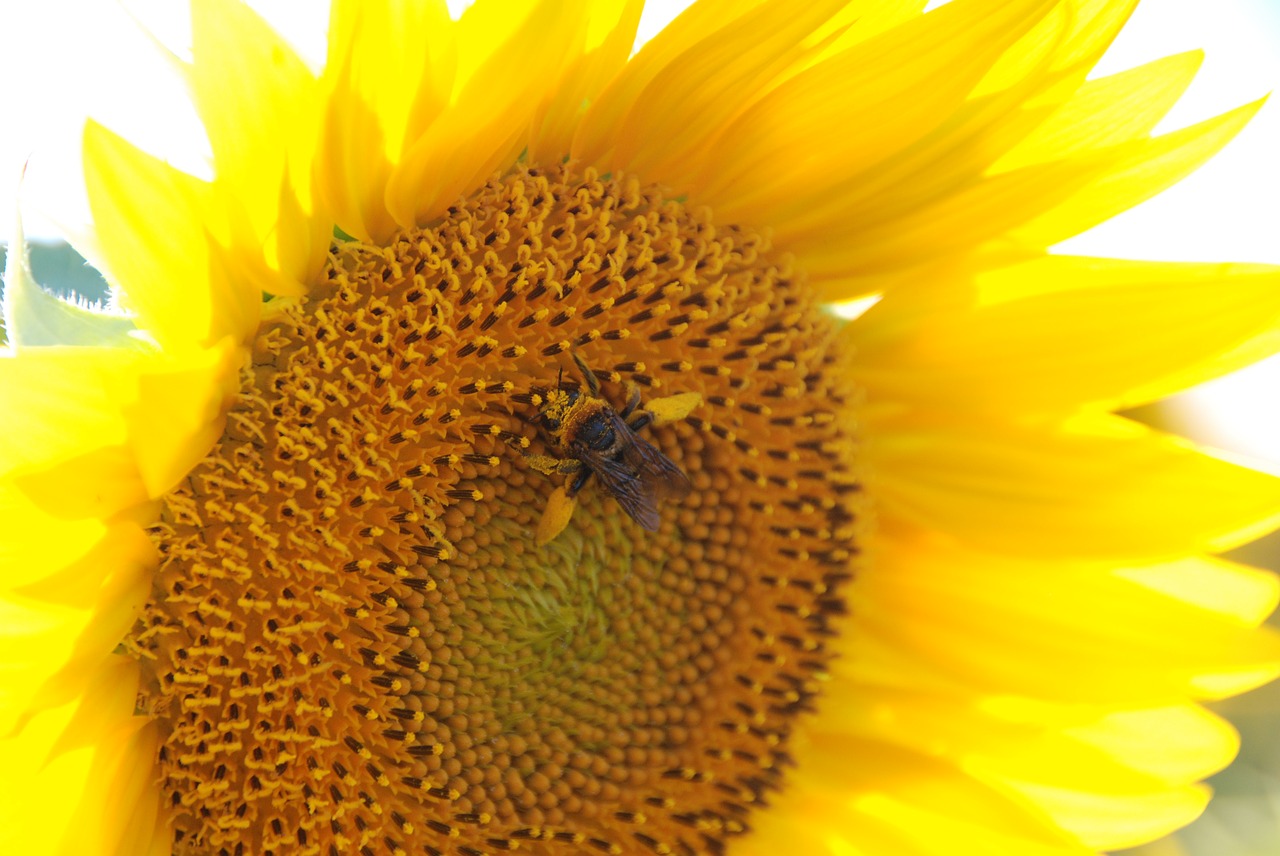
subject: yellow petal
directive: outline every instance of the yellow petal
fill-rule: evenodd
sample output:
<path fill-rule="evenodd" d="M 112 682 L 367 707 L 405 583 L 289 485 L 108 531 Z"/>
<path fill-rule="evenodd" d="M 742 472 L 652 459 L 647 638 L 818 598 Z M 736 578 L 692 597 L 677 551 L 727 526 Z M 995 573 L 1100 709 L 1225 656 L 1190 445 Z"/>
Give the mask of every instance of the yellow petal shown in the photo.
<path fill-rule="evenodd" d="M 1190 785 L 1162 792 L 1127 796 L 1118 794 L 1061 790 L 1028 786 L 1022 787 L 1026 794 L 1045 806 L 1059 823 L 1077 832 L 1091 850 L 1115 850 L 1139 845 L 1171 833 L 1192 822 L 1202 813 L 1210 798 L 1210 791 L 1207 787 Z"/>
<path fill-rule="evenodd" d="M 36 504 L 65 519 L 81 517 L 111 518 L 122 510 L 163 495 L 206 453 L 221 430 L 221 417 L 237 387 L 242 350 L 230 337 L 208 351 L 187 351 L 180 357 L 111 348 L 43 348 L 26 350 L 21 357 L 0 361 L 0 406 L 9 416 L 4 440 L 0 440 L 0 471 Z"/>
<path fill-rule="evenodd" d="M 845 5 L 844 0 L 823 0 L 802 5 L 763 2 L 670 59 L 628 106 L 623 121 L 613 129 L 612 154 L 601 163 L 607 169 L 624 168 L 683 189 L 696 189 L 685 183 L 700 176 L 704 148 L 725 130 L 726 123 L 785 70 L 805 57 L 807 39 Z"/>
<path fill-rule="evenodd" d="M 312 162 L 319 114 L 318 83 L 287 43 L 245 4 L 223 0 L 198 0 L 192 3 L 193 63 L 183 67 L 195 103 L 210 139 L 217 177 L 216 188 L 233 200 L 234 212 L 245 219 L 243 239 L 236 248 L 248 274 L 260 278 L 260 289 L 275 293 L 302 293 L 304 283 L 316 275 L 326 256 L 330 233 L 326 215 L 310 218 Z"/>
<path fill-rule="evenodd" d="M 812 735 L 809 744 L 797 750 L 796 772 L 781 793 L 771 798 L 771 810 L 752 817 L 752 835 L 741 839 L 742 853 L 869 854 L 889 853 L 906 856 L 955 856 L 957 842 L 964 842 L 965 852 L 1009 856 L 1093 856 L 1067 833 L 1053 825 L 1037 806 L 1013 792 L 990 787 L 945 761 L 845 735 L 824 732 Z"/>
<path fill-rule="evenodd" d="M 912 286 L 945 276 L 925 267 L 934 247 L 919 247 L 892 266 L 868 267 L 846 252 L 866 231 L 978 185 L 993 164 L 1042 134 L 1050 140 L 1071 136 L 1065 125 L 1074 118 L 1086 124 L 1090 132 L 1082 137 L 1100 146 L 1102 140 L 1121 141 L 1146 134 L 1153 116 L 1169 108 L 1168 91 L 1185 82 L 1168 77 L 1183 70 L 1162 62 L 1149 69 L 1088 83 L 1083 78 L 1129 14 L 1134 0 L 1094 0 L 1059 6 L 1002 55 L 964 103 L 932 131 L 868 169 L 847 173 L 846 166 L 836 161 L 818 175 L 819 192 L 785 200 L 773 215 L 779 239 L 803 250 L 807 271 L 825 299 L 840 300 Z M 1128 99 L 1108 104 L 1102 98 L 1106 95 L 1141 100 L 1143 107 L 1131 110 Z"/>
<path fill-rule="evenodd" d="M 1027 32 L 1055 4 L 1033 0 L 1000 3 L 993 0 L 958 0 L 892 29 L 814 67 L 780 85 L 743 113 L 725 132 L 711 157 L 717 166 L 690 189 L 716 208 L 718 216 L 793 230 L 792 208 L 802 199 L 808 205 L 827 198 L 826 189 L 850 175 L 858 174 L 938 127 L 958 108 L 1004 50 Z"/>
<path fill-rule="evenodd" d="M 122 446 L 127 436 L 126 423 L 119 404 L 136 398 L 134 387 L 148 357 L 138 352 L 112 348 L 47 348 L 29 349 L 17 358 L 0 360 L 0 410 L 6 414 L 6 431 L 0 434 L 0 474 L 13 475 L 34 472 L 50 466 L 81 457 L 104 447 Z M 141 484 L 134 486 L 120 485 L 115 489 L 125 493 L 141 491 Z"/>
<path fill-rule="evenodd" d="M 1164 706 L 1173 700 L 1237 692 L 1273 678 L 1280 665 L 1280 641 L 1274 633 L 1244 625 L 1236 617 L 1164 594 L 1148 583 L 1137 584 L 1107 563 L 1030 562 L 962 548 L 939 538 L 903 530 L 869 547 L 876 563 L 867 563 L 850 598 L 850 612 L 858 617 L 858 629 L 839 673 L 852 682 L 953 695 L 1021 696 L 1067 703 L 1141 707 Z M 1155 578 L 1165 571 L 1163 564 L 1148 564 L 1142 572 Z"/>
<path fill-rule="evenodd" d="M 401 3 L 335 0 L 331 8 L 329 51 L 323 79 L 327 106 L 319 149 L 318 188 L 339 227 L 362 240 L 385 239 L 396 227 L 383 199 L 387 179 L 409 145 L 432 124 L 451 99 L 457 61 L 455 26 L 443 2 Z"/>
<path fill-rule="evenodd" d="M 805 248 L 807 266 L 827 299 L 841 299 L 874 292 L 889 293 L 904 289 L 919 290 L 920 283 L 942 280 L 949 274 L 922 269 L 920 257 L 903 257 L 899 266 L 852 272 L 854 258 L 842 255 L 846 241 L 831 242 L 832 230 L 850 232 L 850 240 L 857 240 L 857 234 L 982 182 L 994 163 L 1007 170 L 1145 137 L 1188 83 L 1198 64 L 1198 53 L 1162 59 L 1138 69 L 1077 85 L 1079 90 L 1045 94 L 1030 80 L 969 102 L 945 124 L 917 143 L 866 171 L 831 185 L 817 205 L 787 209 L 785 233 Z"/>
<path fill-rule="evenodd" d="M 405 227 L 428 223 L 461 195 L 480 185 L 496 171 L 510 165 L 526 144 L 531 122 L 568 57 L 584 43 L 587 24 L 578 5 L 567 0 L 540 0 L 525 17 L 512 15 L 509 5 L 482 2 L 468 10 L 458 25 L 459 54 L 475 66 L 461 70 L 454 99 L 424 131 L 407 146 L 403 157 L 390 174 L 386 189 L 387 209 L 398 225 Z"/>
<path fill-rule="evenodd" d="M 843 678 L 837 667 L 829 701 L 835 716 L 850 733 L 943 757 L 957 758 L 988 780 L 1020 780 L 1069 789 L 1138 793 L 1193 783 L 1224 768 L 1236 754 L 1240 742 L 1233 728 L 1224 720 L 1195 705 L 1185 704 L 1123 710 L 1077 703 L 1044 704 L 958 693 L 947 695 L 860 684 Z"/>
<path fill-rule="evenodd" d="M 1224 550 L 1257 537 L 1280 525 L 1280 478 L 1199 451 L 1186 441 L 1163 435 L 1123 419 L 1101 414 L 1055 429 L 1013 425 L 959 412 L 918 414 L 908 410 L 896 415 L 867 414 L 868 491 L 878 499 L 880 517 L 936 530 L 980 548 L 1008 554 L 1153 559 Z"/>
<path fill-rule="evenodd" d="M 629 60 L 586 112 L 575 133 L 570 156 L 587 164 L 602 165 L 616 141 L 617 133 L 633 104 L 666 66 L 708 36 L 762 5 L 767 4 L 769 0 L 705 0 L 690 5 L 674 20 L 643 45 L 639 52 Z"/>
<path fill-rule="evenodd" d="M 85 129 L 84 154 L 87 190 L 99 241 L 111 279 L 121 290 L 129 308 L 139 315 L 139 325 L 168 350 L 181 350 L 211 344 L 229 335 L 244 341 L 256 328 L 261 297 L 255 284 L 232 275 L 234 268 L 221 252 L 215 236 L 223 221 L 207 184 L 171 167 L 91 121 Z"/>
<path fill-rule="evenodd" d="M 1058 205 L 1095 182 L 1113 166 L 1110 156 L 1099 156 L 1041 164 L 944 189 L 920 185 L 910 186 L 917 196 L 895 195 L 894 206 L 872 220 L 862 217 L 831 224 L 826 237 L 821 239 L 816 225 L 823 212 L 814 211 L 810 218 L 789 217 L 788 234 L 778 236 L 803 255 L 807 272 L 817 280 L 855 276 L 864 277 L 916 267 L 924 263 L 968 255 L 989 242 L 1003 241 L 1006 234 Z"/>
<path fill-rule="evenodd" d="M 192 359 L 160 366 L 139 376 L 136 401 L 124 409 L 130 446 L 149 497 L 158 498 L 169 492 L 205 456 L 222 434 L 226 413 L 239 387 L 239 371 L 243 354 L 235 342 L 229 338 Z"/>
<path fill-rule="evenodd" d="M 917 179 L 896 182 L 892 192 L 870 197 L 862 207 L 835 211 L 836 202 L 781 213 L 777 239 L 803 256 L 806 271 L 828 299 L 839 299 L 867 292 L 869 282 L 880 276 L 896 282 L 919 282 L 928 272 L 927 266 L 991 255 L 981 266 L 998 266 L 1029 255 L 1040 255 L 1048 245 L 1061 241 L 1147 199 L 1189 174 L 1229 141 L 1259 108 L 1258 101 L 1191 127 L 1155 138 L 1133 140 L 979 177 L 962 171 L 971 167 L 973 158 L 950 165 L 946 159 Z M 851 198 L 840 183 L 828 187 L 831 200 Z"/>
<path fill-rule="evenodd" d="M 1138 404 L 1207 379 L 1208 373 L 1232 367 L 1222 357 L 1253 338 L 1268 337 L 1280 320 L 1280 268 L 1256 265 L 1146 263 L 1101 259 L 1048 256 L 976 278 L 976 305 L 942 305 L 931 294 L 894 292 L 854 322 L 848 332 L 859 348 L 853 377 L 876 398 L 911 400 L 915 406 L 1000 410 L 1012 407 L 1026 412 L 1069 411 L 1086 404 L 1111 409 Z M 1038 292 L 1005 300 L 1004 285 Z"/>
<path fill-rule="evenodd" d="M 0 735 L 6 735 L 40 709 L 67 701 L 81 691 L 138 618 L 149 592 L 156 559 L 155 548 L 137 523 L 116 523 L 83 557 L 62 568 L 34 559 L 45 571 L 45 578 L 20 590 L 0 590 L 0 675 Z"/>
<path fill-rule="evenodd" d="M 975 90 L 975 97 L 981 97 L 1004 89 L 1017 88 L 1030 76 L 1042 75 L 1039 101 L 1046 99 L 1055 102 L 1076 89 L 1113 41 L 1137 5 L 1138 0 L 1074 0 L 1074 2 L 1059 4 L 1052 15 L 1040 23 L 1023 39 L 1009 49 Z M 1046 65 L 1039 65 L 1047 50 L 1049 59 Z"/>
<path fill-rule="evenodd" d="M 1027 137 L 998 160 L 992 168 L 997 173 L 1146 137 L 1183 94 L 1203 62 L 1203 52 L 1192 51 L 1159 59 L 1139 67 L 1084 83 L 1072 98 L 1059 107 Z"/>
<path fill-rule="evenodd" d="M 725 124 L 708 120 L 707 112 L 729 118 L 772 87 L 891 28 L 916 18 L 925 4 L 919 0 L 875 0 L 822 8 L 807 6 L 804 13 L 816 13 L 812 22 L 797 20 L 795 4 L 780 0 L 703 0 L 692 5 L 641 48 L 587 111 L 573 141 L 572 155 L 577 161 L 607 169 L 632 169 L 643 163 L 649 164 L 650 177 L 679 186 L 682 179 L 696 180 L 702 172 L 699 167 L 710 154 L 705 148 Z M 771 51 L 777 58 L 758 87 L 744 86 L 743 68 L 757 68 Z M 778 54 L 785 44 L 769 44 L 779 30 L 798 26 L 800 32 L 810 31 L 803 40 L 794 39 L 790 52 Z M 711 55 L 742 59 L 735 79 Z M 682 76 L 678 68 L 697 71 L 693 77 Z M 682 96 L 672 96 L 672 86 L 686 90 Z M 721 93 L 719 98 L 708 98 L 711 89 Z M 770 39 L 761 40 L 758 33 L 770 33 Z M 673 145 L 671 133 L 683 142 Z"/>
<path fill-rule="evenodd" d="M 1182 784 L 1194 783 L 1224 768 L 1237 754 L 1240 741 L 1235 729 L 1226 720 L 1196 705 L 1185 704 L 1149 709 L 1111 711 L 1091 722 L 1069 729 L 1065 736 L 1077 744 L 1098 752 L 1128 767 L 1164 781 Z M 1026 765 L 1031 774 L 1015 777 L 1025 780 L 1042 781 L 1056 777 L 1056 770 L 1042 765 L 1037 777 L 1034 765 Z M 1116 791 L 1108 776 L 1094 776 L 1081 783 L 1086 791 L 1101 785 L 1103 790 Z M 1063 759 L 1063 768 L 1069 769 L 1071 765 Z"/>
<path fill-rule="evenodd" d="M 775 83 L 780 83 L 801 72 L 883 32 L 918 18 L 928 4 L 927 0 L 860 0 L 855 3 L 846 3 L 843 8 L 835 10 L 831 17 L 806 40 L 806 47 L 812 48 L 802 59 L 785 70 Z M 772 0 L 785 8 L 791 5 L 784 0 Z M 728 21 L 723 18 L 713 26 L 724 26 Z"/>
<path fill-rule="evenodd" d="M 586 106 L 596 102 L 602 90 L 624 66 L 634 43 L 643 0 L 592 0 L 586 6 L 589 17 L 584 44 L 571 52 L 555 86 L 547 94 L 547 102 L 539 110 L 533 124 L 528 145 L 528 160 L 533 163 L 557 162 L 569 153 L 573 137 Z"/>
<path fill-rule="evenodd" d="M 159 795 L 153 783 L 157 733 L 149 719 L 133 715 L 138 679 L 138 665 L 124 657 L 111 656 L 101 665 L 82 695 L 58 708 L 41 713 L 18 734 L 0 741 L 0 750 L 5 758 L 5 775 L 0 778 L 0 852 L 62 856 L 93 853 L 105 856 L 150 856 L 168 852 L 157 817 Z"/>
<path fill-rule="evenodd" d="M 40 580 L 78 561 L 105 537 L 110 524 L 91 518 L 69 521 L 34 506 L 11 485 L 0 482 L 0 579 L 5 590 L 18 589 Z"/>
<path fill-rule="evenodd" d="M 1249 626 L 1258 626 L 1273 612 L 1280 600 L 1280 578 L 1273 572 L 1250 567 L 1215 557 L 1193 557 L 1157 566 L 1121 569 L 1119 573 L 1124 577 L 1203 609 L 1209 609 Z"/>
<path fill-rule="evenodd" d="M 964 698 L 863 686 L 844 693 L 837 674 L 829 702 L 849 734 L 934 757 L 953 759 L 978 780 L 994 784 L 1009 783 L 1035 803 L 1041 794 L 1053 793 L 1040 808 L 1055 809 L 1060 794 L 1105 792 L 1130 805 L 1136 800 L 1164 799 L 1180 805 L 1188 793 L 1186 786 L 1225 767 L 1235 755 L 1240 742 L 1229 723 L 1193 705 L 1180 705 L 1122 711 L 1071 703 L 1053 707 L 976 699 L 967 705 Z M 1128 822 L 1142 831 L 1163 820 L 1134 816 Z M 1063 817 L 1063 826 L 1074 831 L 1076 819 Z M 1098 825 L 1099 816 L 1086 820 L 1087 825 Z"/>
<path fill-rule="evenodd" d="M 1045 210 L 1043 214 L 1013 231 L 1011 238 L 1032 247 L 1043 248 L 1079 233 L 1143 202 L 1185 177 L 1214 155 L 1248 123 L 1265 102 L 1264 98 L 1184 129 L 1146 140 L 1135 141 L 1106 149 L 1112 162 L 1103 176 L 1091 182 L 1067 202 Z"/>

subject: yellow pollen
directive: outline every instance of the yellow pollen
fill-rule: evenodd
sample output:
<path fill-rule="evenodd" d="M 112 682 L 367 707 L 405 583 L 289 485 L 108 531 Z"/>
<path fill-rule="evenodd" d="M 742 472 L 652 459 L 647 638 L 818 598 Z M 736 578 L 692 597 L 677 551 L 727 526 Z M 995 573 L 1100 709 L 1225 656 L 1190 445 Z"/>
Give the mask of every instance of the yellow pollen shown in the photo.
<path fill-rule="evenodd" d="M 815 304 L 798 273 L 759 234 L 714 220 L 629 176 L 522 168 L 459 201 L 441 221 L 376 246 L 338 243 L 310 296 L 269 311 L 223 438 L 165 504 L 151 535 L 163 557 L 150 602 L 129 641 L 148 675 L 140 705 L 155 713 L 162 735 L 158 766 L 174 853 L 436 854 L 719 853 L 786 782 L 788 740 L 797 718 L 818 706 L 843 586 L 852 578 L 859 497 L 837 322 Z M 689 479 L 688 495 L 657 498 L 657 531 L 642 529 L 596 472 L 573 497 L 564 493 L 582 468 L 567 440 L 544 423 L 587 392 L 570 354 L 578 354 L 598 380 L 600 405 L 621 415 L 634 388 L 649 413 L 632 431 Z M 550 504 L 556 535 L 538 529 Z"/>

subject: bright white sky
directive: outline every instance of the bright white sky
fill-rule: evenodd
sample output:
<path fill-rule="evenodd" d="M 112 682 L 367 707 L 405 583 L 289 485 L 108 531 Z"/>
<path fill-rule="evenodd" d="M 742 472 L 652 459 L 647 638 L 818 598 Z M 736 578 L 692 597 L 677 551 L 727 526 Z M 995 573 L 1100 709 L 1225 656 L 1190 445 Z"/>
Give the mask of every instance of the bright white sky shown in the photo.
<path fill-rule="evenodd" d="M 22 194 L 28 237 L 50 240 L 86 221 L 77 143 L 85 116 L 90 113 L 133 140 L 191 170 L 200 172 L 205 145 L 197 122 L 182 93 L 126 10 L 145 22 L 169 45 L 184 45 L 186 28 L 180 0 L 0 0 L 0 79 L 7 84 L 0 122 L 0 236 L 10 235 L 18 181 L 24 162 L 30 162 Z M 1244 260 L 1280 263 L 1280 99 L 1279 95 L 1219 158 L 1160 198 L 1068 243 L 1071 252 L 1178 260 Z M 1099 71 L 1115 71 L 1179 51 L 1203 48 L 1208 56 L 1199 77 L 1164 126 L 1176 128 L 1280 88 L 1280 0 L 1145 0 Z M 1224 446 L 1280 459 L 1280 365 L 1279 361 L 1224 380 L 1196 395 L 1198 413 Z M 324 15 L 298 13 L 323 5 L 315 0 L 256 0 L 253 4 L 294 39 L 305 55 L 318 64 L 322 49 Z M 650 36 L 685 3 L 681 2 L 651 2 L 641 29 Z"/>

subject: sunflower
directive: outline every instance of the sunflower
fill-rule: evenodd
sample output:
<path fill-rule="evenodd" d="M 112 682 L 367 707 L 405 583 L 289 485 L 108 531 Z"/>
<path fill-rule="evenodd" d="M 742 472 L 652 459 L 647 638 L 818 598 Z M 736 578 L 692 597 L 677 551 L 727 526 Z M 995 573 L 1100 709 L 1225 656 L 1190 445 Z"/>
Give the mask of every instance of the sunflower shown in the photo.
<path fill-rule="evenodd" d="M 181 172 L 93 122 L 83 138 L 95 257 L 114 289 L 113 312 L 58 302 L 30 280 L 18 242 L 6 279 L 8 358 L 0 362 L 3 579 L 0 702 L 4 852 L 158 854 L 719 853 L 1082 855 L 1150 840 L 1193 819 L 1208 799 L 1200 780 L 1233 757 L 1235 732 L 1197 704 L 1263 683 L 1280 669 L 1280 644 L 1258 626 L 1278 598 L 1273 577 L 1215 556 L 1280 522 L 1280 480 L 1115 415 L 1270 354 L 1280 314 L 1280 270 L 1254 265 L 1161 264 L 1047 254 L 1046 248 L 1156 194 L 1213 155 L 1259 108 L 1253 103 L 1178 132 L 1150 134 L 1196 72 L 1198 54 L 1179 55 L 1098 80 L 1086 76 L 1135 5 L 1127 0 L 956 0 L 926 13 L 918 0 L 701 0 L 631 56 L 641 2 L 479 2 L 455 21 L 439 3 L 334 2 L 323 71 L 314 73 L 280 36 L 235 0 L 193 0 L 193 54 L 178 62 L 212 144 L 211 181 Z M 852 321 L 831 306 L 860 298 L 877 301 Z"/>

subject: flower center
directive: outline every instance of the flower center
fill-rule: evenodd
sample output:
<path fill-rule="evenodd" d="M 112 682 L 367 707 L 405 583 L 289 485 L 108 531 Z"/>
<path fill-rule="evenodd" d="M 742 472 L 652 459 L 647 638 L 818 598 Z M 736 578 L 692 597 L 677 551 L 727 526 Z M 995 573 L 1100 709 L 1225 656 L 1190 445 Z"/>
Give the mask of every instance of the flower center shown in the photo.
<path fill-rule="evenodd" d="M 477 854 L 517 848 L 536 853 L 717 853 L 784 780 L 788 740 L 799 715 L 814 708 L 852 558 L 857 496 L 837 323 L 815 304 L 794 271 L 757 233 L 721 225 L 629 177 L 524 168 L 486 186 L 431 228 L 401 234 L 384 248 L 349 242 L 334 246 L 324 283 L 265 322 L 222 441 L 165 504 L 152 534 L 164 557 L 151 602 L 129 643 L 153 674 L 140 702 L 164 728 L 159 767 L 177 853 Z M 626 447 L 603 448 L 603 427 L 548 431 L 547 402 L 593 398 Z M 632 388 L 641 402 L 696 392 L 702 403 L 665 424 L 623 420 Z M 573 481 L 591 468 L 568 523 L 543 547 L 535 536 L 554 492 Z M 666 459 L 688 490 L 669 495 L 626 452 L 634 443 Z M 646 531 L 620 494 L 629 488 L 651 493 L 658 530 Z M 600 384 L 592 397 L 574 354 Z"/>

